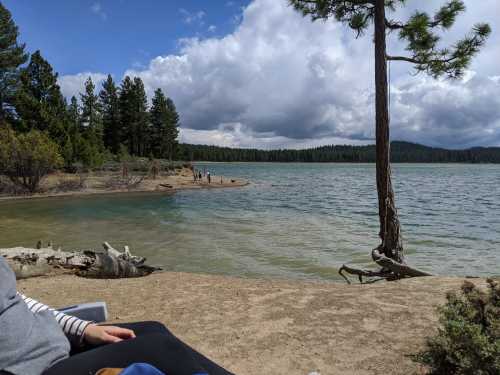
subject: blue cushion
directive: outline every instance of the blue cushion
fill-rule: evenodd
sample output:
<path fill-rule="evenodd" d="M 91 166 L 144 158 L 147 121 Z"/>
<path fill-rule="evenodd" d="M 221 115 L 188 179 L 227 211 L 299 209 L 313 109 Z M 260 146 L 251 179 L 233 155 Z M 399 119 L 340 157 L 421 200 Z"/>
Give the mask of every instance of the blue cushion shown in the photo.
<path fill-rule="evenodd" d="M 120 374 L 121 375 L 165 375 L 165 374 L 156 368 L 148 364 L 144 363 L 136 363 L 129 366 L 123 370 Z"/>

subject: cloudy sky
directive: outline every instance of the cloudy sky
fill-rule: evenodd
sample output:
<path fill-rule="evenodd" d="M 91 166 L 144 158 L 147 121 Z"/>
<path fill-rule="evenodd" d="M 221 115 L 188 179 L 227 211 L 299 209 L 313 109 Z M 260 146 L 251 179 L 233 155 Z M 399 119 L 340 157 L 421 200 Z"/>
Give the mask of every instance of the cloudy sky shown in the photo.
<path fill-rule="evenodd" d="M 118 81 L 125 75 L 141 76 L 150 95 L 159 86 L 177 103 L 182 121 L 181 137 L 184 142 L 258 148 L 307 147 L 328 144 L 364 144 L 373 142 L 374 124 L 373 46 L 370 32 L 358 39 L 345 27 L 333 21 L 312 23 L 289 7 L 286 0 L 218 1 L 189 0 L 175 1 L 135 0 L 67 1 L 9 0 L 3 2 L 12 12 L 30 52 L 39 48 L 60 74 L 60 83 L 65 95 L 72 96 L 82 90 L 84 80 L 90 75 L 98 83 L 110 72 Z M 391 67 L 391 138 L 450 148 L 463 148 L 473 146 L 500 146 L 500 0 L 466 0 L 467 12 L 461 15 L 453 29 L 443 36 L 443 42 L 451 44 L 469 31 L 475 22 L 489 22 L 494 31 L 482 52 L 476 58 L 464 78 L 460 81 L 436 80 L 424 75 L 415 76 L 410 64 L 392 62 Z M 444 0 L 412 1 L 391 17 L 405 19 L 418 5 L 429 11 L 435 10 Z M 393 34 L 389 42 L 389 54 L 402 53 L 404 48 Z"/>

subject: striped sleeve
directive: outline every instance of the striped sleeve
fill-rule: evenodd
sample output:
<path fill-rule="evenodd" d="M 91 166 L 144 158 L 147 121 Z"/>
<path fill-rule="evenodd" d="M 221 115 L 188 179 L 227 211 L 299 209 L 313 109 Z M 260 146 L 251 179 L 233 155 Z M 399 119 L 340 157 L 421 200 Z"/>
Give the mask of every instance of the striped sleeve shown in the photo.
<path fill-rule="evenodd" d="M 80 344 L 83 339 L 83 334 L 88 325 L 93 322 L 82 320 L 77 318 L 63 313 L 49 307 L 31 298 L 27 297 L 20 293 L 18 293 L 27 305 L 30 311 L 34 313 L 38 313 L 47 310 L 51 311 L 63 331 L 71 342 L 75 344 Z"/>

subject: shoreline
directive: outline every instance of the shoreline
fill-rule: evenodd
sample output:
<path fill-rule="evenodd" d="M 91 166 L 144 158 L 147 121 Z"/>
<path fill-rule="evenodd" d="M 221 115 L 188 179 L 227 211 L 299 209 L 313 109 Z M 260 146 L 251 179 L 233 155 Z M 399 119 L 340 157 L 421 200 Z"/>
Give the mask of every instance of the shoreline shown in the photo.
<path fill-rule="evenodd" d="M 105 301 L 109 307 L 109 323 L 151 320 L 161 321 L 184 341 L 234 373 L 250 375 L 272 374 L 303 375 L 316 371 L 323 375 L 334 374 L 359 375 L 377 374 L 383 375 L 423 374 L 422 369 L 407 356 L 421 350 L 426 338 L 435 332 L 438 318 L 436 307 L 444 303 L 447 291 L 458 290 L 465 279 L 457 277 L 425 277 L 365 285 L 325 282 L 258 279 L 245 279 L 236 277 L 166 271 L 135 279 L 85 279 L 70 275 L 65 275 L 18 280 L 19 290 L 29 296 L 55 307 L 94 301 Z M 484 278 L 471 280 L 479 285 L 485 285 Z"/>
<path fill-rule="evenodd" d="M 105 179 L 111 177 L 111 173 L 90 177 L 92 185 L 86 186 L 79 190 L 61 191 L 50 191 L 28 195 L 4 195 L 0 194 L 0 202 L 8 201 L 55 198 L 88 197 L 96 195 L 103 195 L 146 194 L 156 193 L 157 194 L 173 194 L 180 190 L 215 189 L 234 188 L 247 186 L 251 183 L 245 180 L 228 177 L 223 178 L 223 183 L 220 182 L 222 176 L 212 176 L 212 183 L 205 182 L 194 182 L 192 176 L 189 176 L 184 169 L 180 174 L 172 176 L 163 176 L 156 179 L 146 179 L 141 182 L 140 186 L 133 188 L 106 188 L 102 186 Z M 47 184 L 53 185 L 66 179 L 76 179 L 77 175 L 60 174 L 49 175 Z"/>

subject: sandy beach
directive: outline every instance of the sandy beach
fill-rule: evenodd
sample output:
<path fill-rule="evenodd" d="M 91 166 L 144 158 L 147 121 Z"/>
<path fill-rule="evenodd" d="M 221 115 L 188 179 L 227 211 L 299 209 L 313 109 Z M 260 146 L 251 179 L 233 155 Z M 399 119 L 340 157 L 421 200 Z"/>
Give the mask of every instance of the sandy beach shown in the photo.
<path fill-rule="evenodd" d="M 100 172 L 91 173 L 85 176 L 85 180 L 82 187 L 65 191 L 62 189 L 56 189 L 58 184 L 65 183 L 78 182 L 80 177 L 75 174 L 70 174 L 59 172 L 52 174 L 43 180 L 41 187 L 41 192 L 30 195 L 16 195 L 0 194 L 0 200 L 25 199 L 54 197 L 81 196 L 100 194 L 136 193 L 141 192 L 160 192 L 165 193 L 188 189 L 202 189 L 240 187 L 248 185 L 249 182 L 241 179 L 237 179 L 227 176 L 212 176 L 209 184 L 205 176 L 202 180 L 194 181 L 192 171 L 188 168 L 183 168 L 177 171 L 175 175 L 159 175 L 155 178 L 149 177 L 143 179 L 140 183 L 135 186 L 109 186 L 111 178 L 118 179 L 120 173 Z"/>
<path fill-rule="evenodd" d="M 56 307 L 88 301 L 107 301 L 111 322 L 154 320 L 163 322 L 177 335 L 191 345 L 237 374 L 255 375 L 272 374 L 305 375 L 315 371 L 323 375 L 334 374 L 354 375 L 383 374 L 419 374 L 424 372 L 407 356 L 421 349 L 426 336 L 433 334 L 437 326 L 436 307 L 444 302 L 447 291 L 459 289 L 464 279 L 430 277 L 367 285 L 348 285 L 341 283 L 320 283 L 289 281 L 243 279 L 220 276 L 165 272 L 138 279 L 100 280 L 85 279 L 67 275 L 36 278 L 19 281 L 19 288 L 23 293 Z M 479 284 L 484 284 L 484 279 L 473 279 Z"/>

